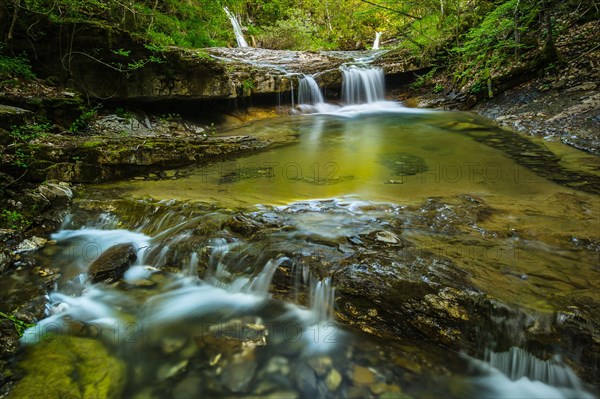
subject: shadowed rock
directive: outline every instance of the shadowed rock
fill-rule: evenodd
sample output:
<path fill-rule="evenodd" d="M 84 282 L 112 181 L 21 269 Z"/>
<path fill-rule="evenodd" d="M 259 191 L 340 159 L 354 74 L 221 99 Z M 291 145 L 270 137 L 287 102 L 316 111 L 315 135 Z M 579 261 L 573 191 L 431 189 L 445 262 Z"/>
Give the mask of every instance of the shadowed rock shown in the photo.
<path fill-rule="evenodd" d="M 89 271 L 89 275 L 92 282 L 104 282 L 109 283 L 117 280 L 121 278 L 126 270 L 137 260 L 137 256 L 135 246 L 129 242 L 112 246 L 95 260 L 90 267 Z"/>

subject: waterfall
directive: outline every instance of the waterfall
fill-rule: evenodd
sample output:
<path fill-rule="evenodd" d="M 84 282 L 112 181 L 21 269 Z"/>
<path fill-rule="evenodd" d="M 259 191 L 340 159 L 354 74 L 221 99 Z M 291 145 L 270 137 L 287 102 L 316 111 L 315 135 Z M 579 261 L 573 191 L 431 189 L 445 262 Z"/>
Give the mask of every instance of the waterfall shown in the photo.
<path fill-rule="evenodd" d="M 248 47 L 248 45 L 246 41 L 243 36 L 242 29 L 237 19 L 233 13 L 226 7 L 224 7 L 224 10 L 228 17 L 233 27 L 234 33 L 237 41 L 238 47 Z"/>
<path fill-rule="evenodd" d="M 329 321 L 333 319 L 334 308 L 335 290 L 331 282 L 331 278 L 328 277 L 322 280 L 316 280 L 311 278 L 310 287 L 310 305 L 311 309 L 315 314 L 318 321 Z"/>
<path fill-rule="evenodd" d="M 574 388 L 580 388 L 580 383 L 577 377 L 571 369 L 558 363 L 552 361 L 539 359 L 533 355 L 517 347 L 511 347 L 508 352 L 497 353 L 492 351 L 486 352 L 486 359 L 489 364 L 503 373 L 509 378 L 514 381 L 526 377 L 533 381 L 539 381 L 554 386 L 562 386 Z"/>
<path fill-rule="evenodd" d="M 298 105 L 306 105 L 319 104 L 324 102 L 324 98 L 316 81 L 312 76 L 304 76 L 299 80 L 298 93 Z"/>
<path fill-rule="evenodd" d="M 379 46 L 380 40 L 382 33 L 383 32 L 376 32 L 376 34 L 372 48 L 372 50 L 379 50 Z"/>
<path fill-rule="evenodd" d="M 353 66 L 342 68 L 343 76 L 342 96 L 344 103 L 348 105 L 352 104 L 371 103 L 384 100 L 385 84 L 385 79 L 383 70 L 377 67 L 373 68 Z"/>

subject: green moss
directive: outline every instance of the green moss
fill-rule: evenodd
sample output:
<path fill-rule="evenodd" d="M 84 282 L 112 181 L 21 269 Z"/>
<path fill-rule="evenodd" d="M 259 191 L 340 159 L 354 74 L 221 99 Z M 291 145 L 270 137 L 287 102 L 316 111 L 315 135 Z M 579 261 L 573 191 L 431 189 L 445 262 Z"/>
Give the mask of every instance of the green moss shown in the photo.
<path fill-rule="evenodd" d="M 103 144 L 104 144 L 104 142 L 100 140 L 90 140 L 82 143 L 80 146 L 82 148 L 88 149 L 97 147 Z"/>
<path fill-rule="evenodd" d="M 17 385 L 12 393 L 12 398 L 54 397 L 59 398 L 116 398 L 121 396 L 125 380 L 125 366 L 120 360 L 110 355 L 102 343 L 88 338 L 53 336 L 47 336 L 42 343 L 27 348 L 27 352 L 24 360 L 20 364 L 26 375 Z"/>

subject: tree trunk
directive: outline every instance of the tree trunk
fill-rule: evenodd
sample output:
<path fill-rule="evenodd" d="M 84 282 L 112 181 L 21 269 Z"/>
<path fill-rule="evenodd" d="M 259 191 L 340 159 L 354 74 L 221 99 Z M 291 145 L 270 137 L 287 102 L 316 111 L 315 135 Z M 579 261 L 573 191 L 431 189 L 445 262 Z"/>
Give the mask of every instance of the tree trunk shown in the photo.
<path fill-rule="evenodd" d="M 13 37 L 14 30 L 16 23 L 18 15 L 18 11 L 20 6 L 20 0 L 17 0 L 14 4 L 14 8 L 13 15 L 10 27 L 7 35 L 7 39 L 6 42 L 8 43 Z"/>
<path fill-rule="evenodd" d="M 543 51 L 543 55 L 546 60 L 550 61 L 554 61 L 558 59 L 558 55 L 554 44 L 552 24 L 550 12 L 550 7 L 547 0 L 542 0 L 541 5 L 541 15 L 543 23 L 546 33 L 545 41 Z"/>

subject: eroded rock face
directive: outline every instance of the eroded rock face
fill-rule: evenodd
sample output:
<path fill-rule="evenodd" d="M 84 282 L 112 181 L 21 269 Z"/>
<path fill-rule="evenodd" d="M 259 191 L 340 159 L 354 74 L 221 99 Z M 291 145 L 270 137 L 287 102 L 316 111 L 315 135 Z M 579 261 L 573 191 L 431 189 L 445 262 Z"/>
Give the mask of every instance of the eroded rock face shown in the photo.
<path fill-rule="evenodd" d="M 104 282 L 109 283 L 117 280 L 121 278 L 126 270 L 137 260 L 137 252 L 135 246 L 130 243 L 125 243 L 112 246 L 99 256 L 90 266 L 88 273 L 92 282 Z"/>

